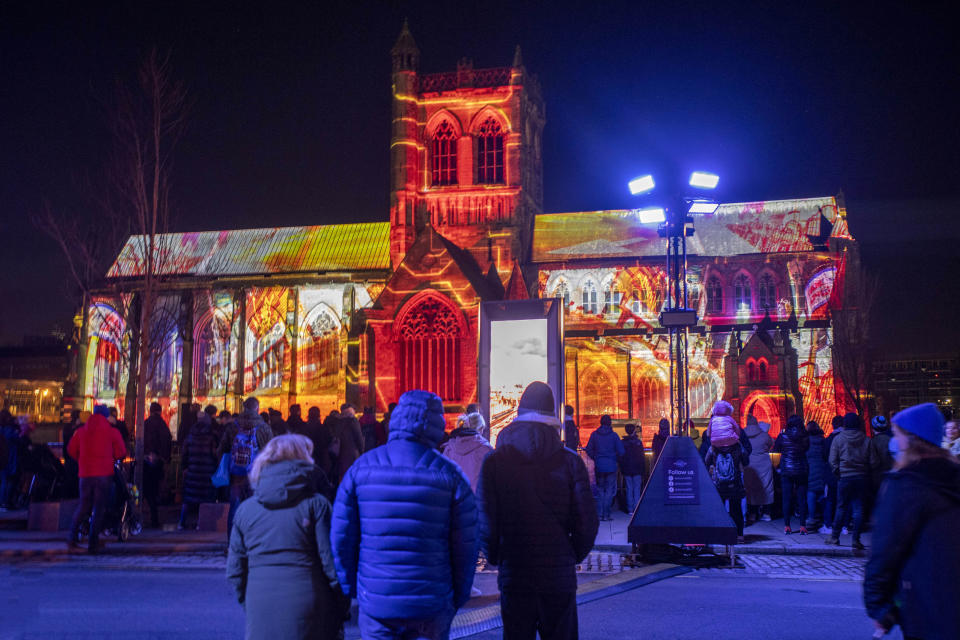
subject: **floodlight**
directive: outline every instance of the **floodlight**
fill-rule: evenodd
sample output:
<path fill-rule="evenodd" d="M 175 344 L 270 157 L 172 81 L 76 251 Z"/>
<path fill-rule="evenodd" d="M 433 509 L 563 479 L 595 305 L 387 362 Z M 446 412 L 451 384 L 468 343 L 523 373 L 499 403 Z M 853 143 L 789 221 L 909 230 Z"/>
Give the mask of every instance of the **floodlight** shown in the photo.
<path fill-rule="evenodd" d="M 631 180 L 628 184 L 630 191 L 632 195 L 638 195 L 649 191 L 653 189 L 655 185 L 652 175 L 645 175 Z"/>
<path fill-rule="evenodd" d="M 637 212 L 640 222 L 644 224 L 655 223 L 660 223 L 666 220 L 665 210 L 662 208 L 649 208 L 640 210 Z"/>
<path fill-rule="evenodd" d="M 695 200 L 692 201 L 688 210 L 688 214 L 713 214 L 718 207 L 718 203 L 705 200 Z"/>
<path fill-rule="evenodd" d="M 698 188 L 709 189 L 716 188 L 719 180 L 719 176 L 715 174 L 697 171 L 692 173 L 689 182 L 690 185 Z"/>

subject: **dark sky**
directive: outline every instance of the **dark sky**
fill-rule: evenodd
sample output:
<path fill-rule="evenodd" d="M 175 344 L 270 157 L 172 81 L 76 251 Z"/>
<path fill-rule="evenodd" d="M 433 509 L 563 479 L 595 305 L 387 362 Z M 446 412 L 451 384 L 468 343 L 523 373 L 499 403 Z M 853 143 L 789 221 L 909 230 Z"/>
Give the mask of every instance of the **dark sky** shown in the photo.
<path fill-rule="evenodd" d="M 174 193 L 181 230 L 387 220 L 390 86 L 389 51 L 406 16 L 422 52 L 422 72 L 452 71 L 461 56 L 472 57 L 477 68 L 510 65 L 516 43 L 522 46 L 525 65 L 542 80 L 547 116 L 544 144 L 545 210 L 555 212 L 634 206 L 624 184 L 630 177 L 666 163 L 713 168 L 722 176 L 720 199 L 736 201 L 846 194 L 852 232 L 863 244 L 865 257 L 896 300 L 878 321 L 884 332 L 915 337 L 898 341 L 922 351 L 960 348 L 960 333 L 948 328 L 959 314 L 956 247 L 960 236 L 960 162 L 957 109 L 960 52 L 946 3 L 737 3 L 635 2 L 621 3 L 431 3 L 395 2 L 217 3 L 5 3 L 0 10 L 0 231 L 3 242 L 0 342 L 13 343 L 68 321 L 73 303 L 60 256 L 28 219 L 46 197 L 59 209 L 87 216 L 75 185 L 86 175 L 97 175 L 106 148 L 103 107 L 115 78 L 128 78 L 151 45 L 167 49 L 194 102 L 188 130 L 178 149 Z"/>

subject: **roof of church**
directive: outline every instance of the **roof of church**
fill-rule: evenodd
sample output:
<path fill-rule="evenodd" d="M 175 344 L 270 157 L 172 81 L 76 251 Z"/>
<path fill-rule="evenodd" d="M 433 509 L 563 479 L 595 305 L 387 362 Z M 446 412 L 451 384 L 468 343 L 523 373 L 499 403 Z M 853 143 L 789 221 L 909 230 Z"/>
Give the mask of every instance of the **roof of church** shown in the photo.
<path fill-rule="evenodd" d="M 707 256 L 730 256 L 747 254 L 813 251 L 824 245 L 829 237 L 851 238 L 845 216 L 833 197 L 814 198 L 744 203 L 721 204 L 714 215 L 695 216 L 696 234 L 687 240 L 688 254 Z M 533 262 L 543 263 L 587 259 L 628 258 L 664 255 L 664 242 L 657 234 L 657 223 L 641 223 L 635 210 L 610 210 L 604 211 L 546 214 L 536 215 L 532 255 Z"/>
<path fill-rule="evenodd" d="M 388 270 L 390 266 L 390 224 L 386 222 L 348 224 L 162 234 L 158 240 L 158 273 L 162 275 L 207 276 L 371 270 Z M 142 275 L 145 252 L 141 236 L 131 236 L 107 274 L 108 278 Z"/>

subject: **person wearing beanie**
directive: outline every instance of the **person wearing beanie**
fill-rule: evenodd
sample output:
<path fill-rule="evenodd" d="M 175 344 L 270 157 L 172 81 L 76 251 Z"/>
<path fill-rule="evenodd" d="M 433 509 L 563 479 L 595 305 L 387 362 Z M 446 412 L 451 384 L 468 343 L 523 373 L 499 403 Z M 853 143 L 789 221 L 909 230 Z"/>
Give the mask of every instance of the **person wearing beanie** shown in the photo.
<path fill-rule="evenodd" d="M 666 418 L 661 418 L 658 424 L 658 430 L 653 438 L 651 447 L 654 467 L 655 466 L 665 443 L 670 435 L 670 421 Z M 709 435 L 706 430 L 703 435 L 703 441 L 709 448 Z"/>
<path fill-rule="evenodd" d="M 868 497 L 866 513 L 868 518 L 873 509 L 876 497 L 885 474 L 892 469 L 894 461 L 893 457 L 889 450 L 889 443 L 892 437 L 890 423 L 884 415 L 873 416 L 870 422 L 872 436 L 869 439 L 869 445 L 874 452 L 879 464 L 871 470 L 871 485 Z"/>
<path fill-rule="evenodd" d="M 501 431 L 494 451 L 484 460 L 478 491 L 481 508 L 481 544 L 489 563 L 498 567 L 498 583 L 505 638 L 532 638 L 538 627 L 542 638 L 578 638 L 576 594 L 577 586 L 576 565 L 584 560 L 593 546 L 598 529 L 598 520 L 586 467 L 581 457 L 561 444 L 552 389 L 541 381 L 529 384 L 521 397 L 517 419 Z"/>
<path fill-rule="evenodd" d="M 565 405 L 564 410 L 563 435 L 564 446 L 576 452 L 580 446 L 580 436 L 579 429 L 574 419 L 574 408 L 570 405 Z"/>
<path fill-rule="evenodd" d="M 831 446 L 829 457 L 830 467 L 838 478 L 838 495 L 839 501 L 831 535 L 824 542 L 829 545 L 839 545 L 840 534 L 852 511 L 853 523 L 851 547 L 859 551 L 865 549 L 859 537 L 863 528 L 865 501 L 870 490 L 871 472 L 881 464 L 875 452 L 871 447 L 863 430 L 861 418 L 855 413 L 849 412 L 843 418 L 843 428 Z"/>
<path fill-rule="evenodd" d="M 468 413 L 460 415 L 457 421 L 457 428 L 450 432 L 448 440 L 438 447 L 442 454 L 460 467 L 470 482 L 471 489 L 476 491 L 483 459 L 494 449 L 481 434 L 481 430 L 485 427 L 485 422 L 480 413 Z"/>
<path fill-rule="evenodd" d="M 595 479 L 598 492 L 598 502 L 597 506 L 600 521 L 611 521 L 611 505 L 615 496 L 617 487 L 617 461 L 625 454 L 624 445 L 620 438 L 612 429 L 612 421 L 610 415 L 602 415 L 600 422 L 600 427 L 591 434 L 586 447 L 586 453 L 595 463 Z"/>
<path fill-rule="evenodd" d="M 149 505 L 151 520 L 150 525 L 154 528 L 160 528 L 158 513 L 160 490 L 163 483 L 165 466 L 170 464 L 172 449 L 172 436 L 169 428 L 162 416 L 162 406 L 156 402 L 150 404 L 150 414 L 144 423 L 143 498 Z"/>
<path fill-rule="evenodd" d="M 905 638 L 943 639 L 960 638 L 960 583 L 954 578 L 960 574 L 960 547 L 956 543 L 957 532 L 960 528 L 960 465 L 954 457 L 940 447 L 944 432 L 944 418 L 935 404 L 927 403 L 908 408 L 893 416 L 890 448 L 895 457 L 894 470 L 885 476 L 875 511 L 871 555 L 866 567 L 863 588 L 866 610 L 879 632 L 887 632 L 898 624 Z"/>
<path fill-rule="evenodd" d="M 624 454 L 618 460 L 621 473 L 624 479 L 626 494 L 626 507 L 628 513 L 632 513 L 638 504 L 642 489 L 644 476 L 646 475 L 645 452 L 641 438 L 639 424 L 625 424 L 625 435 L 622 439 Z"/>
<path fill-rule="evenodd" d="M 799 533 L 806 536 L 807 503 L 806 496 L 808 483 L 809 469 L 806 453 L 810 446 L 810 441 L 802 417 L 792 414 L 787 421 L 786 428 L 778 436 L 773 447 L 773 452 L 781 454 L 779 466 L 782 490 L 782 507 L 785 527 L 784 532 L 789 535 L 793 532 L 791 522 L 795 506 L 799 506 L 800 526 Z"/>
<path fill-rule="evenodd" d="M 73 515 L 68 545 L 71 550 L 77 548 L 77 539 L 81 523 L 92 515 L 88 540 L 88 551 L 95 554 L 99 548 L 99 534 L 114 474 L 114 461 L 125 458 L 127 451 L 119 431 L 111 426 L 107 419 L 110 410 L 104 405 L 97 405 L 87 422 L 74 433 L 68 445 L 69 455 L 77 461 L 79 469 L 79 485 L 80 501 Z"/>
<path fill-rule="evenodd" d="M 712 447 L 721 448 L 737 444 L 740 438 L 741 430 L 733 416 L 733 406 L 728 402 L 720 400 L 713 407 L 710 419 L 705 433 L 709 437 Z"/>
<path fill-rule="evenodd" d="M 442 400 L 434 393 L 418 390 L 404 392 L 391 416 L 388 442 L 357 458 L 348 468 L 340 484 L 334 505 L 330 537 L 338 579 L 344 595 L 359 600 L 359 630 L 362 638 L 447 638 L 455 613 L 470 598 L 478 554 L 478 513 L 474 494 L 462 470 L 436 450 L 446 430 Z"/>

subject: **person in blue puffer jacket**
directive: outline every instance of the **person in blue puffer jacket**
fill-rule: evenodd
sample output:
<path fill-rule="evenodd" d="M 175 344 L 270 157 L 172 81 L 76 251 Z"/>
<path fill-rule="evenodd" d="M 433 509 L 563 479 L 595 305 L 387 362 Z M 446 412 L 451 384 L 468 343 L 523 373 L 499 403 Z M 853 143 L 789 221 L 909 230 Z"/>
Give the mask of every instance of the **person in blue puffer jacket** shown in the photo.
<path fill-rule="evenodd" d="M 618 460 L 624 456 L 625 451 L 623 443 L 620 438 L 612 429 L 612 421 L 610 415 L 602 415 L 600 422 L 600 427 L 590 435 L 586 448 L 586 452 L 595 464 L 595 479 L 599 494 L 597 505 L 599 518 L 602 522 L 611 520 L 611 505 L 616 493 Z"/>
<path fill-rule="evenodd" d="M 338 578 L 343 592 L 359 601 L 359 627 L 363 638 L 409 637 L 446 640 L 454 614 L 470 597 L 478 553 L 478 514 L 474 495 L 462 470 L 436 449 L 444 434 L 445 422 L 441 399 L 433 393 L 416 390 L 403 394 L 390 418 L 388 443 L 363 455 L 352 465 L 339 486 L 332 519 L 331 540 Z"/>

